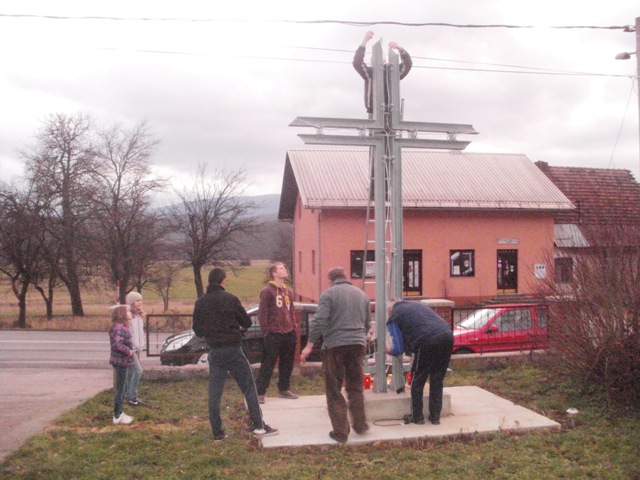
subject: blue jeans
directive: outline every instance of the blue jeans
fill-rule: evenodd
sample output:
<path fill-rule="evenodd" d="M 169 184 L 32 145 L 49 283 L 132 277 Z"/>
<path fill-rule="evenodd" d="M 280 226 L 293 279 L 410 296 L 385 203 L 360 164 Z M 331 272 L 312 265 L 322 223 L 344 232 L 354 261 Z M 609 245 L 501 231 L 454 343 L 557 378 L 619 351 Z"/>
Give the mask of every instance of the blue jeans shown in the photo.
<path fill-rule="evenodd" d="M 261 410 L 259 406 L 256 388 L 249 362 L 240 346 L 231 347 L 211 348 L 208 356 L 209 368 L 209 417 L 213 436 L 223 434 L 222 421 L 220 416 L 221 400 L 226 379 L 228 372 L 234 378 L 243 395 L 254 428 L 264 428 Z"/>
<path fill-rule="evenodd" d="M 123 410 L 123 399 L 124 395 L 125 383 L 126 378 L 129 367 L 125 366 L 114 366 L 115 382 L 116 384 L 114 398 L 114 417 L 117 418 L 122 414 Z"/>
<path fill-rule="evenodd" d="M 125 398 L 132 401 L 136 400 L 138 396 L 138 384 L 141 377 L 143 373 L 143 370 L 140 362 L 137 353 L 134 353 L 133 358 L 133 364 L 127 369 L 127 373 L 125 383 Z"/>

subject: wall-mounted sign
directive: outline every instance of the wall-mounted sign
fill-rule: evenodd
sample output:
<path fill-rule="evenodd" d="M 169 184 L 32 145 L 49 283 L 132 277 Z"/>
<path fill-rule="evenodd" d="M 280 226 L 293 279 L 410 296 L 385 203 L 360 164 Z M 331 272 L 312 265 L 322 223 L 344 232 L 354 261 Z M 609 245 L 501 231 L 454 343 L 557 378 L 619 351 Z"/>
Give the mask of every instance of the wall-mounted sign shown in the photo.
<path fill-rule="evenodd" d="M 536 279 L 544 279 L 547 277 L 547 273 L 546 266 L 545 264 L 535 264 L 534 267 L 534 274 Z"/>
<path fill-rule="evenodd" d="M 503 245 L 515 245 L 519 244 L 519 239 L 517 238 L 498 238 L 496 243 Z"/>

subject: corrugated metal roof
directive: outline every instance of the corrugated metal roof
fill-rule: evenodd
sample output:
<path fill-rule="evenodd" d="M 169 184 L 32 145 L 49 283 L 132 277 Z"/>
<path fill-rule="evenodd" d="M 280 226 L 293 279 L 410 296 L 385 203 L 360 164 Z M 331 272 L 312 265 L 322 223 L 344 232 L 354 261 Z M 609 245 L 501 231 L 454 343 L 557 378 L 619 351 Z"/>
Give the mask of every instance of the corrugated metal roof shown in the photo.
<path fill-rule="evenodd" d="M 584 248 L 590 245 L 582 233 L 578 225 L 572 224 L 555 224 L 554 227 L 555 243 L 557 247 L 564 248 Z"/>
<path fill-rule="evenodd" d="M 525 155 L 414 150 L 403 150 L 403 208 L 525 209 L 530 210 L 565 210 L 575 208 L 567 198 Z M 366 207 L 369 197 L 370 167 L 368 150 L 318 150 L 320 149 L 289 150 L 288 157 L 304 207 L 312 208 L 329 207 Z"/>

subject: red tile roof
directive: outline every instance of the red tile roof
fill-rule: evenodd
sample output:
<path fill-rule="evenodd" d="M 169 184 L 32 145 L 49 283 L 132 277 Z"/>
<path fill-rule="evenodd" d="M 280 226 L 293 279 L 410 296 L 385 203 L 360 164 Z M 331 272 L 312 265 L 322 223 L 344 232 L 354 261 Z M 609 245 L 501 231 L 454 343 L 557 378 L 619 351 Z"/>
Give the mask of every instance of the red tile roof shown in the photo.
<path fill-rule="evenodd" d="M 605 225 L 617 224 L 622 225 L 640 225 L 640 185 L 633 177 L 629 170 L 573 167 L 560 167 L 552 166 L 540 161 L 535 163 L 577 208 L 573 211 L 563 211 L 555 213 L 555 223 L 560 224 Z"/>

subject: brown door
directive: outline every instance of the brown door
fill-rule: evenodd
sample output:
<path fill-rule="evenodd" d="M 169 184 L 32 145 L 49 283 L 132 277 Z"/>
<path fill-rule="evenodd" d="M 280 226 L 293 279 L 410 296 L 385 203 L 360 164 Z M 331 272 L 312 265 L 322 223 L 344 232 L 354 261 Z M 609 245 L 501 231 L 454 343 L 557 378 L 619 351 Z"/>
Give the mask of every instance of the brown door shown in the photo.
<path fill-rule="evenodd" d="M 497 250 L 497 290 L 501 293 L 517 293 L 518 286 L 517 277 L 518 279 L 517 262 L 517 250 L 513 249 L 508 250 Z"/>
<path fill-rule="evenodd" d="M 422 285 L 421 276 L 422 271 L 421 267 L 422 263 L 422 250 L 403 250 L 403 296 L 422 296 Z"/>

